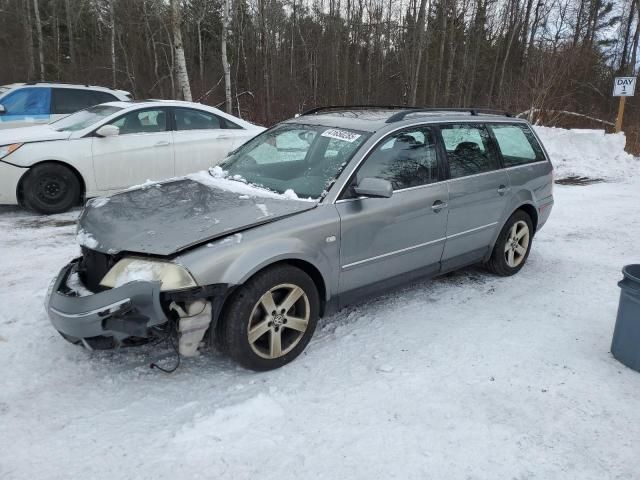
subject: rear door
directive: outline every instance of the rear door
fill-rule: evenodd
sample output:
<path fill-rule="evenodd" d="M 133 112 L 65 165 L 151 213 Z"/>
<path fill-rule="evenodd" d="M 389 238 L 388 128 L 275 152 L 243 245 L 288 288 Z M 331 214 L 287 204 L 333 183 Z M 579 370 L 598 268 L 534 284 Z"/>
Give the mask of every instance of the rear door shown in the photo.
<path fill-rule="evenodd" d="M 238 134 L 245 131 L 237 128 L 225 119 L 214 114 L 203 110 L 187 108 L 173 108 L 175 125 L 173 133 L 173 138 L 175 153 L 176 175 L 182 175 L 209 168 L 221 162 L 234 147 L 238 141 Z"/>
<path fill-rule="evenodd" d="M 8 93 L 0 100 L 0 104 L 4 107 L 4 112 L 0 113 L 0 128 L 6 128 L 18 126 L 27 126 L 42 123 L 48 123 L 50 119 L 51 88 L 47 87 L 28 87 L 26 88 L 20 88 Z"/>
<path fill-rule="evenodd" d="M 511 189 L 508 176 L 500 162 L 496 147 L 485 125 L 475 123 L 461 124 L 444 124 L 440 126 L 442 144 L 446 155 L 450 178 L 448 182 L 449 203 L 449 212 L 445 245 L 442 260 L 442 270 L 450 270 L 479 261 L 487 254 L 498 230 L 502 227 L 501 222 L 510 203 Z"/>
<path fill-rule="evenodd" d="M 120 132 L 117 136 L 101 138 L 96 136 L 92 140 L 92 150 L 96 184 L 100 190 L 115 190 L 143 183 L 148 180 L 162 180 L 175 176 L 172 136 L 169 130 L 168 113 L 165 107 L 134 110 L 116 119 L 110 123 L 120 128 Z"/>
<path fill-rule="evenodd" d="M 447 185 L 442 180 L 436 147 L 434 130 L 426 126 L 417 126 L 392 133 L 378 144 L 366 158 L 352 181 L 351 187 L 368 176 L 390 180 L 394 190 L 391 198 L 355 198 L 350 186 L 335 204 L 341 217 L 340 280 L 340 298 L 343 305 L 372 290 L 383 281 L 386 289 L 394 279 L 405 281 L 411 272 L 419 275 L 432 274 L 438 271 L 444 244 L 447 220 Z"/>

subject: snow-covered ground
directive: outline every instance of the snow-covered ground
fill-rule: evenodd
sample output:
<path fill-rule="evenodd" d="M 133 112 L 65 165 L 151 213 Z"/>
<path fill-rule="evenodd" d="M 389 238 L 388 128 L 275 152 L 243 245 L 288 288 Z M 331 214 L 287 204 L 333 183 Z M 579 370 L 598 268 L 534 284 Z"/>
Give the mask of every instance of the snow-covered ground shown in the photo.
<path fill-rule="evenodd" d="M 0 209 L 0 479 L 136 478 L 143 479 L 379 479 L 630 479 L 639 477 L 640 413 L 640 374 L 621 366 L 609 352 L 617 306 L 622 265 L 640 262 L 640 176 L 627 175 L 626 180 L 583 186 L 556 186 L 556 205 L 549 222 L 536 238 L 528 263 L 518 275 L 504 280 L 473 268 L 430 281 L 419 282 L 324 320 L 304 355 L 280 370 L 259 374 L 243 370 L 215 352 L 193 359 L 184 359 L 177 373 L 165 375 L 147 366 L 164 351 L 145 348 L 93 354 L 63 341 L 49 324 L 41 304 L 50 279 L 77 251 L 73 221 L 78 212 L 43 218 L 14 209 Z"/>

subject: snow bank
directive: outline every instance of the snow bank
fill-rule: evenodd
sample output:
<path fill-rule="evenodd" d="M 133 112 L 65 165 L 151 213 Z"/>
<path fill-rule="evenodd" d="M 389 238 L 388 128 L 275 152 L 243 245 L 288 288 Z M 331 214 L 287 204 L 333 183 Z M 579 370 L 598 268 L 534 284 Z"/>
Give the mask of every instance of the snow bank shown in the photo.
<path fill-rule="evenodd" d="M 619 180 L 640 174 L 640 160 L 624 151 L 626 139 L 623 133 L 608 134 L 601 130 L 579 129 L 570 129 L 536 126 L 534 128 L 550 156 L 555 169 L 556 178 L 564 178 L 572 176 L 582 176 L 592 178 L 600 178 L 610 180 Z"/>

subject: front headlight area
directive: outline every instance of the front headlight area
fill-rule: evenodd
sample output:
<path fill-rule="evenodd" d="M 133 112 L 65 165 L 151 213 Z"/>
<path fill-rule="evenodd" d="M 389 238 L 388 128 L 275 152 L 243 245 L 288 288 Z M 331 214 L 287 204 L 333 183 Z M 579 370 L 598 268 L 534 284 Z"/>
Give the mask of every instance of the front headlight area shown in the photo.
<path fill-rule="evenodd" d="M 15 143 L 13 144 L 5 145 L 1 145 L 0 148 L 0 159 L 2 159 L 15 151 L 23 145 L 22 143 Z"/>
<path fill-rule="evenodd" d="M 161 291 L 167 291 L 178 290 L 197 286 L 196 282 L 190 274 L 187 269 L 177 264 L 166 261 L 147 258 L 131 257 L 127 257 L 122 259 L 112 267 L 100 282 L 101 287 L 116 288 L 134 281 L 154 281 L 161 282 Z"/>

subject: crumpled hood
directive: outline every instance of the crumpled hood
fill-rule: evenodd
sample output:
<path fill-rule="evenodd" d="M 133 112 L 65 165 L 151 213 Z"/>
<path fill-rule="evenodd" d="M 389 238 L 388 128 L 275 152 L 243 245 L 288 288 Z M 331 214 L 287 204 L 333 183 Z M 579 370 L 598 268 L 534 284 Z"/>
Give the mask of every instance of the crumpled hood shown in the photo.
<path fill-rule="evenodd" d="M 32 126 L 20 128 L 9 128 L 0 130 L 0 145 L 6 145 L 16 143 L 24 143 L 40 141 L 45 141 L 67 139 L 71 134 L 71 132 L 59 132 L 55 130 L 48 125 L 38 125 L 36 126 Z"/>
<path fill-rule="evenodd" d="M 317 202 L 253 196 L 227 190 L 186 178 L 164 183 L 153 184 L 107 197 L 89 201 L 78 222 L 77 243 L 104 253 L 115 254 L 123 251 L 167 256 L 187 248 L 290 215 L 314 208 Z"/>

